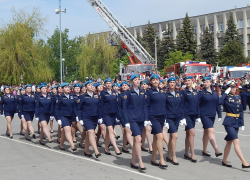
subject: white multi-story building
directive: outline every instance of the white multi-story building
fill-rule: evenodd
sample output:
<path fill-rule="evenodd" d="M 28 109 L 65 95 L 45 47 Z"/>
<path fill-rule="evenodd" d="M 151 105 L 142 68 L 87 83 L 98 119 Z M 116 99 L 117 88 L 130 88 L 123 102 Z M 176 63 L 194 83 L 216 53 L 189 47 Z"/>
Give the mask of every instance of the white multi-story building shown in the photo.
<path fill-rule="evenodd" d="M 215 49 L 219 52 L 223 39 L 223 33 L 225 33 L 227 28 L 227 20 L 229 19 L 230 13 L 232 13 L 238 29 L 241 39 L 241 40 L 244 45 L 244 53 L 245 57 L 250 56 L 250 6 L 246 6 L 248 7 L 239 8 L 218 12 L 190 17 L 191 22 L 193 26 L 196 40 L 199 46 L 201 42 L 202 34 L 207 26 L 212 33 L 213 31 L 214 37 Z M 164 31 L 168 28 L 168 22 L 170 26 L 173 39 L 175 40 L 178 33 L 181 28 L 183 19 L 176 19 L 174 20 L 170 20 L 151 24 L 156 28 L 159 33 L 159 38 L 162 39 Z M 131 27 L 130 31 L 136 38 L 138 34 L 143 37 L 143 33 L 147 24 L 139 26 Z"/>

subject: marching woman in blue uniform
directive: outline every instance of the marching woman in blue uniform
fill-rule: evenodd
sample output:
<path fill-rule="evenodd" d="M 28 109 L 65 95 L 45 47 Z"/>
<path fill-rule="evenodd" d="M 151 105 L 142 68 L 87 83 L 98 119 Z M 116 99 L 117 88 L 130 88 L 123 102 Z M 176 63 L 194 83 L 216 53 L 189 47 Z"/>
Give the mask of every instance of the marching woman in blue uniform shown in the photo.
<path fill-rule="evenodd" d="M 92 156 L 89 152 L 89 146 L 91 145 L 95 153 L 95 157 L 97 158 L 102 155 L 99 153 L 95 139 L 95 129 L 100 118 L 100 102 L 99 95 L 93 92 L 93 86 L 91 81 L 87 81 L 85 84 L 86 89 L 86 93 L 84 95 L 80 96 L 78 100 L 77 101 L 77 114 L 80 124 L 84 126 L 86 133 L 87 131 L 85 143 L 85 148 L 84 155 L 88 157 L 92 157 Z"/>
<path fill-rule="evenodd" d="M 239 94 L 241 98 L 242 103 L 243 111 L 246 111 L 246 107 L 248 98 L 248 91 L 247 84 L 248 84 L 250 83 L 246 82 L 246 78 L 244 76 L 243 78 L 242 76 L 241 81 L 239 88 Z"/>
<path fill-rule="evenodd" d="M 41 95 L 37 95 L 35 106 L 35 114 L 36 118 L 39 122 L 41 126 L 41 130 L 40 139 L 39 143 L 42 145 L 46 145 L 43 142 L 44 133 L 46 135 L 50 143 L 52 142 L 49 130 L 49 126 L 48 125 L 53 108 L 52 103 L 52 97 L 51 95 L 47 95 L 47 86 L 45 85 L 41 85 L 40 87 L 41 91 Z"/>
<path fill-rule="evenodd" d="M 145 152 L 149 152 L 151 155 L 153 151 L 152 147 L 151 138 L 151 124 L 147 122 L 146 123 L 145 121 L 143 130 L 142 135 L 142 145 L 141 150 Z M 148 89 L 148 82 L 146 80 L 142 80 L 140 84 L 141 84 L 141 89 L 145 90 L 144 91 L 145 94 Z M 145 147 L 145 140 L 147 137 L 147 140 L 149 148 L 148 151 Z"/>
<path fill-rule="evenodd" d="M 185 118 L 184 120 L 183 115 L 182 108 L 183 110 L 182 95 L 176 89 L 175 91 L 176 83 L 176 78 L 172 77 L 170 78 L 169 78 L 167 82 L 168 84 L 168 89 L 166 92 L 166 102 L 167 102 L 166 106 L 167 118 L 167 122 L 169 125 L 168 133 L 170 134 L 169 142 L 168 147 L 168 151 L 167 155 L 166 160 L 174 165 L 179 165 L 179 164 L 176 157 L 176 143 L 178 135 L 177 133 L 180 122 L 181 120 L 181 124 L 185 123 Z"/>
<path fill-rule="evenodd" d="M 146 96 L 145 96 L 147 104 L 147 111 L 146 109 L 147 114 L 145 118 L 145 120 L 149 122 L 148 123 L 152 124 L 152 129 L 151 134 L 153 134 L 153 150 L 152 155 L 151 164 L 155 166 L 159 166 L 161 168 L 166 168 L 167 166 L 163 156 L 163 129 L 164 125 L 167 126 L 166 119 L 166 97 L 165 93 L 163 89 L 159 88 L 159 82 L 160 76 L 155 74 L 152 74 L 150 78 L 151 88 L 146 92 Z M 158 151 L 160 159 L 160 163 L 156 162 L 156 156 L 157 151 Z"/>
<path fill-rule="evenodd" d="M 17 100 L 15 96 L 10 92 L 10 88 L 9 86 L 5 86 L 4 89 L 4 94 L 1 98 L 1 115 L 5 114 L 4 115 L 7 121 L 7 128 L 6 135 L 7 135 L 12 139 L 13 139 L 13 135 L 12 130 L 11 123 L 13 119 L 15 112 L 16 114 L 17 108 Z"/>
<path fill-rule="evenodd" d="M 55 109 L 56 103 L 59 98 L 62 94 L 63 92 L 63 90 L 60 83 L 57 87 L 57 94 L 53 96 L 53 115 L 57 121 L 57 123 L 59 119 L 56 119 L 55 113 Z M 61 144 L 60 143 L 61 135 L 62 131 L 61 128 L 62 128 L 61 124 L 59 124 L 60 123 L 62 122 L 60 122 L 58 123 L 58 130 L 57 139 L 57 143 Z"/>
<path fill-rule="evenodd" d="M 52 101 L 52 110 L 50 118 L 50 133 L 51 133 L 55 132 L 53 130 L 53 120 L 55 119 L 54 116 L 53 112 L 54 110 L 54 96 L 57 95 L 57 87 L 56 86 L 52 86 L 52 95 L 51 93 Z"/>
<path fill-rule="evenodd" d="M 203 126 L 204 130 L 203 139 L 203 148 L 202 155 L 205 156 L 211 156 L 207 151 L 208 140 L 211 144 L 215 151 L 216 158 L 217 157 L 223 155 L 221 154 L 217 146 L 216 140 L 215 137 L 213 124 L 214 126 L 214 124 L 216 113 L 217 110 L 218 116 L 218 121 L 222 120 L 221 119 L 221 105 L 219 105 L 219 98 L 217 92 L 211 88 L 211 77 L 204 77 L 202 81 L 203 81 L 204 87 L 203 91 L 199 92 L 199 100 L 200 116 Z"/>
<path fill-rule="evenodd" d="M 143 170 L 147 170 L 146 169 L 142 161 L 141 152 L 141 138 L 142 132 L 144 125 L 144 120 L 147 119 L 146 114 L 147 116 L 146 109 L 146 103 L 144 91 L 138 86 L 140 86 L 140 82 L 139 75 L 135 74 L 130 77 L 131 84 L 132 82 L 132 87 L 130 91 L 126 91 L 123 97 L 123 116 L 125 123 L 125 127 L 126 127 L 130 128 L 132 132 L 132 136 L 134 137 L 132 153 L 132 159 L 130 164 L 131 168 Z M 137 166 L 135 161 L 136 155 L 138 158 L 139 162 L 139 166 Z"/>
<path fill-rule="evenodd" d="M 61 137 L 61 139 L 59 147 L 61 150 L 65 150 L 65 148 L 63 146 L 65 139 L 66 138 L 70 145 L 72 150 L 75 151 L 77 150 L 73 142 L 72 137 L 71 129 L 71 125 L 73 121 L 76 121 L 75 116 L 76 111 L 74 97 L 70 94 L 69 83 L 64 83 L 60 86 L 63 88 L 63 92 L 61 96 L 60 95 L 56 101 L 55 110 L 55 116 L 58 122 L 58 124 L 62 126 Z"/>
<path fill-rule="evenodd" d="M 238 137 L 238 133 L 240 126 L 243 131 L 244 129 L 244 121 L 242 105 L 240 96 L 236 95 L 235 96 L 236 88 L 236 84 L 232 81 L 231 83 L 230 81 L 226 84 L 228 84 L 228 88 L 223 95 L 219 100 L 219 103 L 224 106 L 226 112 L 226 116 L 223 122 L 223 124 L 227 133 L 225 139 L 227 142 L 224 150 L 224 154 L 222 162 L 222 166 L 231 167 L 233 166 L 229 164 L 228 165 L 227 159 L 230 152 L 231 147 L 232 143 L 234 144 L 234 148 L 237 155 L 240 159 L 242 163 L 242 168 L 250 168 L 250 166 L 246 161 L 243 156 L 240 146 L 240 143 Z"/>
<path fill-rule="evenodd" d="M 96 136 L 97 136 L 96 139 L 96 143 L 98 147 L 102 147 L 99 143 L 100 136 L 102 135 L 102 137 L 105 141 L 105 126 L 103 122 L 101 123 L 102 124 L 98 123 L 98 130 Z M 103 87 L 102 83 L 98 83 L 97 85 L 96 83 L 96 90 L 98 95 L 100 96 L 101 92 L 103 91 Z"/>
<path fill-rule="evenodd" d="M 122 154 L 118 148 L 116 144 L 115 138 L 114 135 L 114 126 L 116 125 L 117 117 L 117 98 L 116 93 L 113 89 L 112 91 L 112 81 L 111 79 L 107 79 L 104 81 L 106 89 L 103 91 L 102 91 L 100 96 L 101 102 L 101 121 L 98 122 L 102 123 L 102 119 L 106 127 L 105 146 L 105 154 L 110 155 L 111 155 L 108 148 L 109 148 L 109 143 L 111 140 L 111 143 L 113 146 L 117 155 L 121 155 Z"/>
<path fill-rule="evenodd" d="M 130 153 L 129 152 L 127 149 L 127 143 L 129 143 L 132 148 L 133 146 L 133 142 L 131 129 L 130 128 L 125 126 L 126 122 L 124 118 L 123 109 L 123 103 L 124 97 L 129 89 L 128 83 L 125 81 L 121 83 L 121 94 L 119 94 L 118 99 L 118 113 L 120 117 L 121 126 L 122 126 L 123 139 L 123 143 L 122 152 L 126 153 Z"/>
<path fill-rule="evenodd" d="M 34 133 L 34 129 L 32 124 L 34 116 L 35 110 L 35 95 L 31 93 L 31 90 L 32 86 L 28 84 L 28 85 L 25 86 L 26 93 L 20 97 L 19 110 L 20 118 L 21 116 L 23 122 L 25 120 L 27 123 L 26 136 L 26 140 L 30 141 L 29 136 L 30 131 L 34 140 L 36 137 Z"/>
<path fill-rule="evenodd" d="M 184 113 L 184 117 L 186 120 L 186 125 L 187 123 L 185 130 L 186 130 L 185 149 L 185 151 L 184 158 L 191 161 L 192 162 L 196 163 L 197 161 L 195 157 L 194 148 L 194 141 L 195 131 L 194 129 L 196 121 L 199 124 L 201 121 L 199 117 L 200 116 L 199 111 L 199 101 L 198 94 L 196 90 L 192 88 L 193 80 L 192 81 L 193 77 L 191 76 L 185 76 L 184 79 L 186 85 L 186 89 L 182 91 L 182 97 Z M 189 155 L 189 148 L 191 152 L 191 158 Z"/>
<path fill-rule="evenodd" d="M 22 121 L 22 119 L 20 115 L 20 113 L 18 113 L 18 117 L 19 117 L 21 121 L 20 128 L 20 135 L 24 135 L 23 133 L 23 129 L 26 133 L 27 125 L 27 124 L 25 120 Z M 17 105 L 17 109 L 19 109 L 20 99 L 21 101 L 21 96 L 25 94 L 25 88 L 23 87 L 19 89 L 20 93 L 20 95 L 18 97 Z"/>

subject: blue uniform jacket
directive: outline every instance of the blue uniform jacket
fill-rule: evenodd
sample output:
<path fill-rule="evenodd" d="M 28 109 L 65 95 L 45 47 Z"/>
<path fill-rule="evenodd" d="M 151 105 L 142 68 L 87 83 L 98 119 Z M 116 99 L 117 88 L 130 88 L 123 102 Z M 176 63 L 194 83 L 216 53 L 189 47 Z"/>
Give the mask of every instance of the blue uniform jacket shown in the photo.
<path fill-rule="evenodd" d="M 35 106 L 35 116 L 38 117 L 38 115 L 51 115 L 53 110 L 52 102 L 53 100 L 51 95 L 47 95 L 45 98 L 42 94 L 38 95 L 37 96 Z"/>
<path fill-rule="evenodd" d="M 237 118 L 229 116 L 226 116 L 223 122 L 223 125 L 239 128 L 238 127 L 244 126 L 243 108 L 242 107 L 241 103 L 241 99 L 239 95 L 228 94 L 223 94 L 223 95 L 219 100 L 219 104 L 224 105 L 224 106 L 226 113 L 239 114 L 241 115 Z"/>
<path fill-rule="evenodd" d="M 197 115 L 197 118 L 200 118 L 199 101 L 197 90 L 193 89 L 193 91 L 192 92 L 188 90 L 188 88 L 186 88 L 186 89 L 181 91 L 183 104 L 184 114 L 185 115 Z"/>
<path fill-rule="evenodd" d="M 170 93 L 169 88 L 166 92 L 166 108 L 167 118 L 178 118 L 182 119 L 184 118 L 183 113 L 183 107 L 182 94 L 179 92 L 175 90 L 175 96 L 174 96 Z"/>
<path fill-rule="evenodd" d="M 245 88 L 247 92 L 247 96 L 250 96 L 250 85 L 248 84 L 249 85 L 245 85 L 244 88 Z"/>
<path fill-rule="evenodd" d="M 58 99 L 56 101 L 55 110 L 54 114 L 56 119 L 59 120 L 61 116 L 68 116 L 75 117 L 76 112 L 74 111 L 76 110 L 75 106 L 75 102 L 74 97 L 70 94 L 69 93 L 69 98 L 66 97 L 64 93 L 63 92 L 61 96 L 58 96 Z"/>
<path fill-rule="evenodd" d="M 147 106 L 145 96 L 144 90 L 143 90 L 139 88 L 139 96 L 136 92 L 132 87 L 130 91 L 127 91 L 124 93 L 122 102 L 123 112 L 124 124 L 132 122 L 141 122 L 146 120 L 147 119 L 146 106 Z"/>
<path fill-rule="evenodd" d="M 228 88 L 225 82 L 221 87 L 221 95 L 223 95 L 224 94 L 226 89 Z"/>
<path fill-rule="evenodd" d="M 22 114 L 23 116 L 23 112 L 34 112 L 35 110 L 35 102 L 36 98 L 34 94 L 31 94 L 29 97 L 25 92 L 25 94 L 19 97 L 19 111 L 18 111 L 20 115 L 20 118 Z"/>
<path fill-rule="evenodd" d="M 75 108 L 75 113 L 77 110 L 77 105 L 79 104 L 77 104 L 79 97 L 83 95 L 83 94 L 76 95 L 74 91 L 72 94 L 73 98 L 74 96 Z M 75 114 L 76 116 L 78 115 L 76 114 Z"/>
<path fill-rule="evenodd" d="M 199 99 L 200 117 L 208 116 L 206 117 L 215 117 L 216 115 L 216 110 L 218 114 L 218 118 L 220 118 L 222 117 L 221 112 L 221 105 L 219 103 L 219 97 L 216 91 L 212 89 L 211 93 L 204 89 L 203 91 L 199 92 Z"/>
<path fill-rule="evenodd" d="M 147 105 L 146 114 L 147 112 L 146 118 L 148 118 L 150 116 L 158 116 L 165 115 L 166 118 L 166 95 L 164 90 L 160 88 L 159 87 L 159 91 L 153 87 L 147 91 L 146 94 L 146 101 Z M 146 119 L 144 120 L 148 120 L 150 119 Z"/>
<path fill-rule="evenodd" d="M 248 94 L 248 90 L 247 85 L 243 84 L 239 85 L 242 87 L 240 89 L 239 87 L 239 92 L 240 96 L 247 96 Z M 250 91 L 249 90 L 249 92 L 250 92 Z"/>
<path fill-rule="evenodd" d="M 10 94 L 9 97 L 7 95 L 3 95 L 1 98 L 1 115 L 2 115 L 4 111 L 9 112 L 16 112 L 17 110 L 17 99 L 14 95 Z"/>
<path fill-rule="evenodd" d="M 77 101 L 77 115 L 79 119 L 80 120 L 89 119 L 89 117 L 97 116 L 99 120 L 101 118 L 100 113 L 100 98 L 98 94 L 95 93 L 94 92 L 92 98 L 87 92 L 82 95 L 81 95 Z"/>
<path fill-rule="evenodd" d="M 102 118 L 109 115 L 110 114 L 116 114 L 117 116 L 117 96 L 115 91 L 113 89 L 111 92 L 111 96 L 107 91 L 107 89 L 106 89 L 102 91 L 100 95 L 101 103 L 100 101 L 101 105 L 101 118 Z"/>

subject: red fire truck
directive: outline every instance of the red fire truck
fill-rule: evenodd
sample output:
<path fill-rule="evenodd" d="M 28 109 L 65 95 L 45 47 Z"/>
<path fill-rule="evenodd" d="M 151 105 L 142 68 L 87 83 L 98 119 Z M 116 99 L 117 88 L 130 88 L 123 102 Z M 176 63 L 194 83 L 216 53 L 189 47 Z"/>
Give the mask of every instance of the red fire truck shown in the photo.
<path fill-rule="evenodd" d="M 172 73 L 173 74 L 180 76 L 186 75 L 187 76 L 205 76 L 211 73 L 211 65 L 207 64 L 205 63 L 207 62 L 196 62 L 188 60 L 185 60 L 187 61 L 177 63 L 167 68 L 165 72 L 166 72 L 170 77 Z"/>

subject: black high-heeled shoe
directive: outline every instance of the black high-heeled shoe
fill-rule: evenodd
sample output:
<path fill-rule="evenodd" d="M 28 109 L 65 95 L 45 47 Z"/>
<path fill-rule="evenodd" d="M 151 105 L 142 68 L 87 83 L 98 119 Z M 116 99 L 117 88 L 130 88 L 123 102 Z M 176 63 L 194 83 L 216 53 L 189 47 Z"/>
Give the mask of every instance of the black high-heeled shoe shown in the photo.
<path fill-rule="evenodd" d="M 179 165 L 179 163 L 178 162 L 174 162 L 173 159 L 171 163 L 174 165 Z"/>
<path fill-rule="evenodd" d="M 97 144 L 97 147 L 103 147 L 99 144 Z"/>
<path fill-rule="evenodd" d="M 202 151 L 202 155 L 205 156 L 210 157 L 211 155 Z"/>
<path fill-rule="evenodd" d="M 101 156 L 100 152 L 99 154 L 95 154 L 96 159 L 97 158 Z"/>
<path fill-rule="evenodd" d="M 11 138 L 9 139 L 13 139 L 13 135 L 9 137 Z"/>
<path fill-rule="evenodd" d="M 228 167 L 232 167 L 232 165 L 226 164 L 222 161 L 222 166 Z"/>
<path fill-rule="evenodd" d="M 159 167 L 163 169 L 168 167 L 168 165 L 163 165 L 160 163 L 159 162 Z"/>
<path fill-rule="evenodd" d="M 139 169 L 139 167 L 135 165 L 134 166 L 131 162 L 130 164 L 130 167 L 134 169 Z"/>
<path fill-rule="evenodd" d="M 242 168 L 250 168 L 250 165 L 246 166 L 242 164 Z"/>
<path fill-rule="evenodd" d="M 159 163 L 156 163 L 151 160 L 151 165 L 155 166 L 159 166 Z"/>
<path fill-rule="evenodd" d="M 142 171 L 146 170 L 146 167 L 142 168 L 140 166 L 138 167 L 140 171 Z"/>
<path fill-rule="evenodd" d="M 48 142 L 50 143 L 54 142 L 52 141 L 52 140 Z"/>
<path fill-rule="evenodd" d="M 197 163 L 197 159 L 192 159 L 191 157 L 191 162 L 196 163 Z"/>
<path fill-rule="evenodd" d="M 44 145 L 46 144 L 40 141 L 38 142 L 42 145 Z"/>
<path fill-rule="evenodd" d="M 141 146 L 141 151 L 148 152 L 148 150 L 142 147 Z"/>
<path fill-rule="evenodd" d="M 188 156 L 184 154 L 184 159 L 190 160 L 192 159 Z"/>
<path fill-rule="evenodd" d="M 152 154 L 154 152 L 149 150 L 148 149 L 149 154 Z"/>
<path fill-rule="evenodd" d="M 92 157 L 92 154 L 87 154 L 84 150 L 84 155 L 87 157 Z"/>
<path fill-rule="evenodd" d="M 30 141 L 32 140 L 26 137 L 27 142 L 28 141 Z"/>
<path fill-rule="evenodd" d="M 57 138 L 57 143 L 60 144 L 60 142 Z"/>
<path fill-rule="evenodd" d="M 73 151 L 77 151 L 77 148 L 76 147 L 71 150 Z"/>
<path fill-rule="evenodd" d="M 119 136 L 114 137 L 116 138 L 117 141 L 120 137 L 121 136 Z"/>
<path fill-rule="evenodd" d="M 84 149 L 86 148 L 79 143 L 79 147 L 83 149 Z"/>
<path fill-rule="evenodd" d="M 108 152 L 105 151 L 106 156 L 107 155 L 112 155 L 110 154 L 112 153 Z"/>
<path fill-rule="evenodd" d="M 127 153 L 129 153 L 129 151 L 122 148 L 122 152 Z"/>
<path fill-rule="evenodd" d="M 61 148 L 59 144 L 59 149 L 65 151 L 65 148 Z"/>
<path fill-rule="evenodd" d="M 34 134 L 32 135 L 33 139 L 36 139 L 36 135 Z"/>
<path fill-rule="evenodd" d="M 117 153 L 115 151 L 116 155 L 121 155 L 122 153 L 123 152 Z"/>
<path fill-rule="evenodd" d="M 168 162 L 172 162 L 172 160 L 170 158 L 166 157 L 166 161 Z"/>
<path fill-rule="evenodd" d="M 217 157 L 222 155 L 222 153 L 218 153 L 218 154 L 215 153 L 216 158 Z"/>

